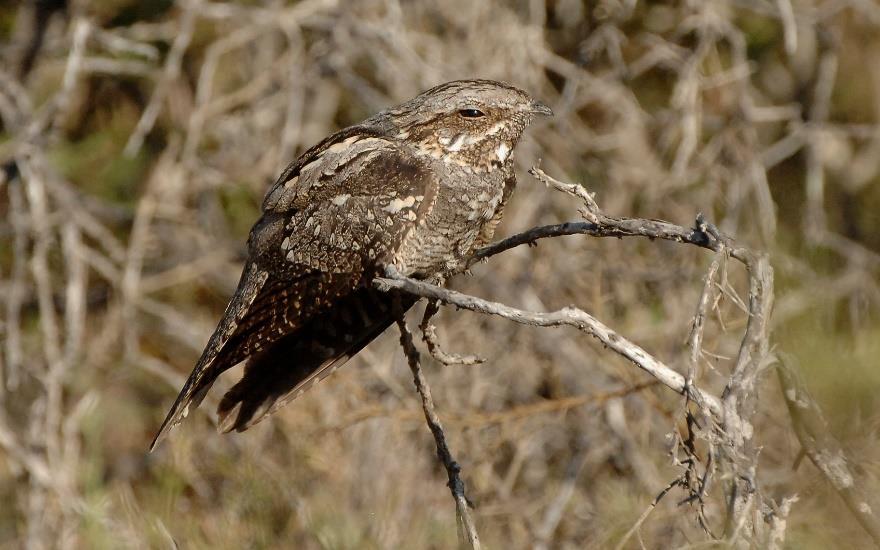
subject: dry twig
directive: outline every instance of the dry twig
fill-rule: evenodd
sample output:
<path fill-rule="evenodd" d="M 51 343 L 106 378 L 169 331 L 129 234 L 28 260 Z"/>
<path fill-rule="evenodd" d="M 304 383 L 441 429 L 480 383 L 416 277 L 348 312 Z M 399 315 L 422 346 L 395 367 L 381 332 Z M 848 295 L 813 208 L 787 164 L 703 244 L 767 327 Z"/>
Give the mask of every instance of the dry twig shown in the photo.
<path fill-rule="evenodd" d="M 442 364 L 447 366 L 454 365 L 463 365 L 468 366 L 481 364 L 485 362 L 484 358 L 474 355 L 461 355 L 447 352 L 442 349 L 436 332 L 436 328 L 431 322 L 431 318 L 439 312 L 439 306 L 435 300 L 429 300 L 419 327 L 422 332 L 424 341 L 432 357 Z"/>
<path fill-rule="evenodd" d="M 686 413 L 689 429 L 686 450 L 685 487 L 695 486 L 687 502 L 693 499 L 700 501 L 700 521 L 706 531 L 711 534 L 703 512 L 703 498 L 715 467 L 711 460 L 716 442 L 720 444 L 727 464 L 734 473 L 728 500 L 729 508 L 725 525 L 725 537 L 735 541 L 744 527 L 751 531 L 760 529 L 749 520 L 749 510 L 753 509 L 757 483 L 754 478 L 757 454 L 752 443 L 753 429 L 749 422 L 754 408 L 756 379 L 769 356 L 767 322 L 772 304 L 772 271 L 766 256 L 737 245 L 730 237 L 724 235 L 700 215 L 694 228 L 689 229 L 662 221 L 611 217 L 602 212 L 592 195 L 581 186 L 562 182 L 551 177 L 537 167 L 529 171 L 540 181 L 582 201 L 581 213 L 588 221 L 535 228 L 481 249 L 468 264 L 537 239 L 578 233 L 601 237 L 638 236 L 692 244 L 736 258 L 746 266 L 749 276 L 748 321 L 736 362 L 721 399 L 694 386 L 694 370 L 702 339 L 702 324 L 709 301 L 709 290 L 720 265 L 717 255 L 710 266 L 691 336 L 691 364 L 685 377 L 581 309 L 570 307 L 547 313 L 532 312 L 471 296 L 401 275 L 393 266 L 387 267 L 385 277 L 374 282 L 383 291 L 402 291 L 437 302 L 485 314 L 494 315 L 522 324 L 541 327 L 572 326 L 595 337 L 605 345 L 699 407 L 711 425 L 708 435 L 710 446 L 709 462 L 701 475 L 695 470 L 698 459 L 694 444 L 696 418 L 690 412 Z"/>
<path fill-rule="evenodd" d="M 871 537 L 876 545 L 880 548 L 880 502 L 860 479 L 860 475 L 852 466 L 839 442 L 831 434 L 828 424 L 820 408 L 808 391 L 801 377 L 792 365 L 793 359 L 785 354 L 777 365 L 777 373 L 783 396 L 789 412 L 794 430 L 804 452 L 815 466 L 831 484 L 859 523 Z"/>
<path fill-rule="evenodd" d="M 471 549 L 478 550 L 481 546 L 477 530 L 469 509 L 470 504 L 465 494 L 464 484 L 460 476 L 460 467 L 452 455 L 449 449 L 440 419 L 436 412 L 430 387 L 422 372 L 421 366 L 420 355 L 414 344 L 412 335 L 406 323 L 403 312 L 396 302 L 397 325 L 400 331 L 400 343 L 406 355 L 408 363 L 413 375 L 416 389 L 422 400 L 422 406 L 426 421 L 435 440 L 438 455 L 448 475 L 448 486 L 455 501 L 459 528 L 459 534 L 462 539 L 462 543 L 466 542 Z"/>
<path fill-rule="evenodd" d="M 486 352 L 510 336 L 515 355 L 488 368 L 455 376 L 472 382 L 462 394 L 468 405 L 444 416 L 445 423 L 493 450 L 510 447 L 514 456 L 488 451 L 474 467 L 476 483 L 497 481 L 496 501 L 482 510 L 484 540 L 595 544 L 615 528 L 580 520 L 600 485 L 576 483 L 565 469 L 571 437 L 606 429 L 594 406 L 663 382 L 682 395 L 671 408 L 658 389 L 613 403 L 628 421 L 610 439 L 633 437 L 643 451 L 670 430 L 672 465 L 682 470 L 672 483 L 692 512 L 667 521 L 645 514 L 629 538 L 651 537 L 649 545 L 672 546 L 692 537 L 694 524 L 729 541 L 778 548 L 794 498 L 766 496 L 795 492 L 791 476 L 761 476 L 755 460 L 761 444 L 765 468 L 786 455 L 773 441 L 754 441 L 756 407 L 777 418 L 783 401 L 758 394 L 761 374 L 772 360 L 768 344 L 773 277 L 766 257 L 725 237 L 726 232 L 770 250 L 789 287 L 772 316 L 777 326 L 830 308 L 849 313 L 853 335 L 877 323 L 879 259 L 859 206 L 880 173 L 879 99 L 836 92 L 853 78 L 878 88 L 880 70 L 851 61 L 875 53 L 876 46 L 847 38 L 848 29 L 880 25 L 880 10 L 864 0 L 839 0 L 812 8 L 789 0 L 661 4 L 548 2 L 443 2 L 305 0 L 296 4 L 184 0 L 146 21 L 106 17 L 68 2 L 24 2 L 22 6 L 71 4 L 66 15 L 36 29 L 27 79 L 8 62 L 0 70 L 0 117 L 7 140 L 0 144 L 0 236 L 8 251 L 0 265 L 0 463 L 11 476 L 13 544 L 40 546 L 87 544 L 83 525 L 120 526 L 115 511 L 82 496 L 88 458 L 101 451 L 105 479 L 115 476 L 115 461 L 139 460 L 110 436 L 98 450 L 85 429 L 91 386 L 144 395 L 128 367 L 173 386 L 210 330 L 213 300 L 181 301 L 180 296 L 224 296 L 234 286 L 236 247 L 226 210 L 226 191 L 245 192 L 231 207 L 258 202 L 266 182 L 299 151 L 337 127 L 444 80 L 474 73 L 515 83 L 554 105 L 554 132 L 533 132 L 517 149 L 526 163 L 540 150 L 555 173 L 589 173 L 601 178 L 603 209 L 683 220 L 698 210 L 709 212 L 723 232 L 698 215 L 694 227 L 604 214 L 588 191 L 535 171 L 537 179 L 576 198 L 585 219 L 533 229 L 483 248 L 470 263 L 539 239 L 565 235 L 662 239 L 715 251 L 656 266 L 644 264 L 657 250 L 636 258 L 598 250 L 566 257 L 569 269 L 549 270 L 570 243 L 537 250 L 532 265 L 494 264 L 493 275 L 524 300 L 520 310 L 499 310 L 525 324 L 571 324 L 604 339 L 613 351 L 652 368 L 658 378 L 648 378 L 592 357 L 582 340 L 561 331 L 520 331 L 509 323 L 489 323 L 479 337 Z M 788 401 L 802 446 L 876 541 L 878 532 L 870 490 L 825 429 L 814 401 Z M 117 160 L 89 140 L 108 129 L 107 121 L 131 131 L 126 151 L 148 166 L 150 177 L 134 174 L 121 202 L 106 199 L 107 179 L 93 168 Z M 401 547 L 432 496 L 403 491 L 379 520 L 351 518 L 388 526 L 376 535 L 381 546 Z M 297 434 L 314 455 L 332 451 L 341 472 L 364 466 L 360 451 L 373 437 L 346 439 L 349 454 L 339 452 L 325 424 Z M 507 214 L 508 222 L 534 225 L 555 215 L 555 195 L 523 190 Z M 841 261 L 830 272 L 774 236 L 776 225 L 804 233 L 808 244 Z M 175 475 L 200 487 L 192 508 L 194 521 L 206 520 L 214 508 L 202 472 L 175 465 Z M 360 413 L 338 423 L 339 429 L 369 416 L 418 421 L 393 403 L 359 404 Z M 428 316 L 421 323 L 427 349 L 440 363 L 476 363 L 477 358 L 444 353 Z M 747 19 L 783 29 L 755 59 Z M 383 481 L 351 476 L 342 482 L 357 501 Z M 777 205 L 781 174 L 786 188 L 799 182 L 804 204 Z M 562 296 L 590 304 L 589 309 L 539 314 Z M 146 531 L 133 518 L 117 546 L 137 546 Z M 637 490 L 648 506 L 664 483 L 649 483 L 637 472 Z M 291 449 L 257 445 L 262 468 Z M 646 323 L 645 296 L 656 300 L 665 323 Z M 352 395 L 334 391 L 321 405 L 331 409 Z M 449 340 L 476 342 L 457 322 Z M 509 516 L 510 531 L 494 529 L 493 513 Z M 497 303 L 443 295 L 484 309 Z M 376 366 L 382 342 L 361 355 Z M 139 476 L 136 491 L 148 495 L 151 476 Z M 688 283 L 705 263 L 702 291 Z M 679 343 L 690 315 L 694 316 L 686 348 Z M 232 482 L 217 490 L 233 501 L 237 485 Z M 590 377 L 565 368 L 590 362 Z M 81 155 L 70 171 L 56 160 Z M 788 428 L 762 421 L 760 434 L 775 430 Z M 560 493 L 533 499 L 559 481 Z M 645 99 L 668 87 L 668 100 Z M 154 518 L 175 532 L 173 517 Z M 398 380 L 382 377 L 401 396 Z M 823 511 L 835 519 L 846 507 Z M 227 474 L 214 464 L 210 476 Z M 107 485 L 107 499 L 121 495 Z"/>

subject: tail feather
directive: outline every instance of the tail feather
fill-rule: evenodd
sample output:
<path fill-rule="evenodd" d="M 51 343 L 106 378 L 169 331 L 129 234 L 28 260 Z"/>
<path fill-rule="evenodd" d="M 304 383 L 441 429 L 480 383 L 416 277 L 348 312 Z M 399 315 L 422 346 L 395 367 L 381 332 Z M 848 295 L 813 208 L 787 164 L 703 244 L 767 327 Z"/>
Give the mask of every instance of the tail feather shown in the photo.
<path fill-rule="evenodd" d="M 336 297 L 350 291 L 357 283 L 357 276 L 350 274 L 331 274 L 315 271 L 299 272 L 295 278 L 272 276 L 250 263 L 245 268 L 237 290 L 196 366 L 188 378 L 150 447 L 151 451 L 185 418 L 191 409 L 198 406 L 218 376 L 244 359 L 265 349 L 270 349 L 278 340 L 295 331 L 317 313 L 331 306 Z"/>
<path fill-rule="evenodd" d="M 360 288 L 341 299 L 331 308 L 313 318 L 299 330 L 282 338 L 269 348 L 249 359 L 243 377 L 223 398 L 218 406 L 219 428 L 222 432 L 246 430 L 300 395 L 335 371 L 385 330 L 394 320 L 392 309 L 394 295 L 369 288 Z M 416 300 L 408 296 L 400 296 L 402 306 L 407 310 Z"/>
<path fill-rule="evenodd" d="M 245 267 L 237 289 L 225 312 L 221 321 L 211 337 L 197 364 L 188 378 L 150 446 L 150 451 L 154 450 L 161 441 L 165 439 L 172 428 L 179 424 L 188 414 L 191 406 L 197 407 L 219 374 L 231 366 L 218 361 L 218 357 L 232 334 L 237 330 L 239 322 L 244 316 L 261 291 L 268 277 L 267 273 L 252 263 Z"/>

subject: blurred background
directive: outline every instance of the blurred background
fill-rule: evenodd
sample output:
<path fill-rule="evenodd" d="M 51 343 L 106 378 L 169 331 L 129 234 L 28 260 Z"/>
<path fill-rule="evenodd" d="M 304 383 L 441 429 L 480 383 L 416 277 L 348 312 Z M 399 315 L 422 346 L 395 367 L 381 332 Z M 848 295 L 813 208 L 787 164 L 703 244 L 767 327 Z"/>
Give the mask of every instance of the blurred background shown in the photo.
<path fill-rule="evenodd" d="M 145 451 L 232 294 L 264 191 L 286 164 L 320 138 L 444 81 L 475 76 L 508 81 L 551 105 L 557 116 L 531 126 L 516 153 L 520 184 L 497 236 L 578 218 L 577 203 L 536 183 L 525 171 L 539 160 L 549 175 L 588 187 L 608 214 L 664 219 L 690 227 L 699 211 L 745 245 L 770 253 L 777 278 L 772 345 L 791 354 L 866 486 L 877 488 L 880 418 L 880 5 L 870 0 L 694 0 L 674 2 L 547 0 L 354 1 L 41 0 L 0 5 L 0 548 L 258 548 L 450 548 L 456 546 L 455 509 L 394 330 L 374 342 L 332 378 L 247 433 L 221 436 L 215 432 L 213 407 L 240 373 L 228 372 L 202 406 L 152 455 Z M 674 433 L 682 433 L 682 399 L 575 330 L 527 328 L 497 319 L 447 309 L 438 319 L 439 335 L 451 351 L 484 355 L 485 365 L 447 368 L 426 359 L 426 370 L 486 546 L 501 548 L 605 548 L 614 546 L 681 469 L 670 455 Z M 688 368 L 687 338 L 712 253 L 674 243 L 577 237 L 557 238 L 507 252 L 450 283 L 455 289 L 528 309 L 549 310 L 575 303 L 681 372 Z M 759 491 L 771 501 L 798 495 L 787 521 L 787 545 L 793 548 L 864 547 L 872 543 L 824 478 L 802 457 L 774 373 L 762 376 L 756 417 Z M 746 319 L 735 297 L 749 294 L 741 265 L 729 263 L 706 331 L 699 384 L 718 395 L 727 377 Z M 671 548 L 711 540 L 675 488 L 648 517 L 626 547 Z M 719 482 L 708 492 L 706 518 L 717 536 L 724 505 Z"/>

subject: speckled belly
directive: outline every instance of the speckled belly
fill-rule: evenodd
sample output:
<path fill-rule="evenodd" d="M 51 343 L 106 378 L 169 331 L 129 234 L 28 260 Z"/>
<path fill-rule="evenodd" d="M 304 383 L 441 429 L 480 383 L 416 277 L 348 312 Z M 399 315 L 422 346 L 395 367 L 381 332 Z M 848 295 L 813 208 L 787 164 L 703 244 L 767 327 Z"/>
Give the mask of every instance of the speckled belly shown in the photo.
<path fill-rule="evenodd" d="M 424 219 L 420 220 L 402 243 L 395 260 L 396 267 L 404 274 L 432 274 L 437 272 L 456 270 L 469 255 L 481 229 L 494 215 L 501 202 L 503 194 L 503 179 L 500 169 L 489 173 L 477 174 L 463 172 L 442 182 L 436 201 Z"/>

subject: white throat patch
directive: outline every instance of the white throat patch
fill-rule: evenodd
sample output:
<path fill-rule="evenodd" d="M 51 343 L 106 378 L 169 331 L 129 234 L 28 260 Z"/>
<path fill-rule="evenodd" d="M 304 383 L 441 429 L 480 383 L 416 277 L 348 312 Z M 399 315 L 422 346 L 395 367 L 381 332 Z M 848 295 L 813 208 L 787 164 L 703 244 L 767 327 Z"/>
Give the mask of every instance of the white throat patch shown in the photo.
<path fill-rule="evenodd" d="M 496 150 L 496 154 L 500 162 L 504 162 L 508 157 L 511 150 L 510 146 L 506 143 L 502 142 Z"/>
<path fill-rule="evenodd" d="M 452 152 L 458 152 L 466 142 L 468 137 L 466 134 L 462 133 L 457 136 L 447 147 L 447 151 Z"/>

